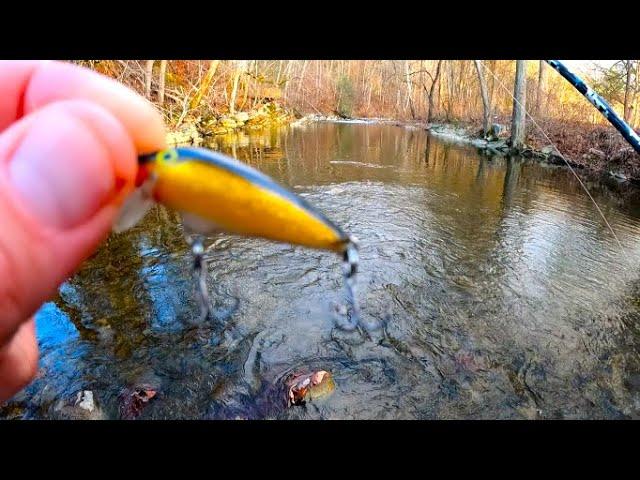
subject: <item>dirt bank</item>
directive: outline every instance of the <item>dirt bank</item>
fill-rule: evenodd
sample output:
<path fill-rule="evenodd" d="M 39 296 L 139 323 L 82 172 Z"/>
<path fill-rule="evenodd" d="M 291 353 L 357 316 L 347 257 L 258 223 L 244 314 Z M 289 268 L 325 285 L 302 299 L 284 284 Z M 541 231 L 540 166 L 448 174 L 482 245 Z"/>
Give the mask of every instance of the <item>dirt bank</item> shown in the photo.
<path fill-rule="evenodd" d="M 489 154 L 502 156 L 519 155 L 537 159 L 552 164 L 564 166 L 568 164 L 577 169 L 584 170 L 595 176 L 609 176 L 621 181 L 640 185 L 640 157 L 612 127 L 597 125 L 569 125 L 548 121 L 541 124 L 544 133 L 532 125 L 528 137 L 528 144 L 522 150 L 515 150 L 510 146 L 508 129 L 504 128 L 498 136 L 488 141 L 481 137 L 481 130 L 477 124 L 434 124 L 424 127 L 434 135 L 448 138 L 452 140 L 471 144 Z"/>

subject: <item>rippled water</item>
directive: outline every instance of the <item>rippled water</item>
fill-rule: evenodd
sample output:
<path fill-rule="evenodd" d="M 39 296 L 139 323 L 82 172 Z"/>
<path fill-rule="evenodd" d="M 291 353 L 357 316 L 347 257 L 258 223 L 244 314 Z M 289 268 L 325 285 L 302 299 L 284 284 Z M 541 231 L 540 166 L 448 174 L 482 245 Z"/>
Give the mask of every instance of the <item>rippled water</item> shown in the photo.
<path fill-rule="evenodd" d="M 342 286 L 339 258 L 331 254 L 257 240 L 222 236 L 212 239 L 207 252 L 210 292 L 216 303 L 217 321 L 195 329 L 190 324 L 199 314 L 190 267 L 192 262 L 176 216 L 158 207 L 134 230 L 111 238 L 37 315 L 37 331 L 42 353 L 39 377 L 0 412 L 24 418 L 51 418 L 57 401 L 72 398 L 78 390 L 92 390 L 106 417 L 118 418 L 118 395 L 122 388 L 147 382 L 159 391 L 139 418 L 312 418 L 316 419 L 479 418 L 636 418 L 640 412 L 639 322 L 640 202 L 636 191 L 617 191 L 589 181 L 588 185 L 624 246 L 622 253 L 579 185 L 566 170 L 521 160 L 483 157 L 472 148 L 390 125 L 320 123 L 261 134 L 221 137 L 214 146 L 264 171 L 304 196 L 361 241 L 359 291 L 363 315 L 387 322 L 387 329 L 368 339 L 334 330 L 328 305 L 340 297 Z M 281 381 L 292 372 L 316 369 L 332 371 L 337 387 L 332 395 L 300 407 L 283 407 Z"/>

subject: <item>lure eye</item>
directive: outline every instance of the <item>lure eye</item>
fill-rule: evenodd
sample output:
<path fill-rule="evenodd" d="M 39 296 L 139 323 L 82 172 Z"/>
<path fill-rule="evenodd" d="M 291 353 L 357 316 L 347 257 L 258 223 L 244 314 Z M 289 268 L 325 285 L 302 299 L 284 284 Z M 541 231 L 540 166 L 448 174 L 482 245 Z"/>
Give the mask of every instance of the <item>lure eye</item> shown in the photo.
<path fill-rule="evenodd" d="M 176 162 L 178 159 L 178 155 L 177 151 L 173 149 L 169 149 L 158 153 L 158 155 L 157 159 L 162 162 Z"/>

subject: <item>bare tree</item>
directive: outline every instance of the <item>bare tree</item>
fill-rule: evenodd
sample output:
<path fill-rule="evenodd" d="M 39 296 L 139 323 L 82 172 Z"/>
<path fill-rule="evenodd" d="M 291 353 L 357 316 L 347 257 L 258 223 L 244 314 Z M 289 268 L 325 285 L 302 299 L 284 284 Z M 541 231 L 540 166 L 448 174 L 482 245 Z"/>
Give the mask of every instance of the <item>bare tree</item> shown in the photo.
<path fill-rule="evenodd" d="M 166 71 L 167 65 L 167 60 L 161 60 L 160 67 L 159 77 L 158 98 L 158 102 L 161 106 L 164 104 L 165 90 Z"/>
<path fill-rule="evenodd" d="M 618 103 L 622 105 L 622 118 L 628 123 L 632 123 L 634 118 L 634 106 L 636 102 L 637 95 L 640 90 L 639 73 L 640 75 L 640 61 L 636 60 L 620 60 L 608 67 L 602 67 L 598 68 L 600 74 L 595 85 L 595 89 L 603 95 L 608 100 L 613 103 Z"/>
<path fill-rule="evenodd" d="M 490 75 L 489 94 L 489 103 L 491 106 L 495 106 L 494 100 L 495 86 L 495 77 L 496 73 L 497 61 L 492 59 L 489 64 L 490 71 L 494 74 Z"/>
<path fill-rule="evenodd" d="M 300 80 L 298 84 L 298 90 L 302 92 L 302 100 L 304 103 L 305 95 L 305 90 L 303 86 L 305 75 L 306 69 L 308 64 L 308 60 L 303 60 L 302 66 L 301 69 Z"/>
<path fill-rule="evenodd" d="M 511 124 L 514 111 L 512 91 L 504 91 L 497 85 L 512 82 L 516 65 L 515 60 L 490 61 L 387 60 L 328 60 L 324 61 L 282 60 L 249 61 L 244 68 L 241 62 L 174 60 L 86 60 L 76 62 L 110 76 L 159 104 L 173 126 L 176 117 L 181 121 L 191 112 L 200 110 L 211 99 L 211 111 L 235 111 L 255 109 L 267 98 L 278 98 L 283 105 L 299 114 L 315 112 L 326 115 L 331 113 L 341 92 L 339 88 L 340 80 L 349 85 L 353 114 L 374 117 L 419 118 L 429 122 L 482 119 L 483 132 L 490 131 L 494 118 L 508 116 Z M 572 87 L 559 81 L 548 66 L 536 60 L 527 94 L 531 111 L 539 118 L 568 123 L 578 123 L 590 118 L 595 125 L 602 121 L 588 105 L 568 94 Z M 630 124 L 637 127 L 640 119 L 640 62 L 636 60 L 617 60 L 613 66 L 594 68 L 594 77 L 589 79 L 595 90 L 602 94 Z"/>
<path fill-rule="evenodd" d="M 490 129 L 491 107 L 489 101 L 485 79 L 481 69 L 480 60 L 474 60 L 474 61 L 478 76 L 483 104 L 483 135 L 487 138 Z"/>
<path fill-rule="evenodd" d="M 410 109 L 412 119 L 415 119 L 415 111 L 412 99 L 412 93 L 413 95 L 412 86 L 412 81 L 410 77 L 409 61 L 407 60 L 405 63 L 405 73 L 407 89 L 407 105 L 404 107 L 408 106 Z"/>
<path fill-rule="evenodd" d="M 147 99 L 151 99 L 151 89 L 153 72 L 154 60 L 147 60 L 145 66 L 145 96 Z"/>
<path fill-rule="evenodd" d="M 236 61 L 236 67 L 234 72 L 231 96 L 229 103 L 229 112 L 233 115 L 236 111 L 236 104 L 238 89 L 241 77 L 245 72 L 247 68 L 248 61 Z"/>
<path fill-rule="evenodd" d="M 541 118 L 544 114 L 543 101 L 543 97 L 545 88 L 546 72 L 546 62 L 543 60 L 539 60 L 539 69 L 538 82 L 536 92 L 536 96 L 535 113 L 538 118 Z"/>
<path fill-rule="evenodd" d="M 514 149 L 521 149 L 525 141 L 525 131 L 526 85 L 526 60 L 516 60 L 516 72 L 514 86 L 514 96 L 512 120 L 511 135 L 511 144 Z"/>
<path fill-rule="evenodd" d="M 285 62 L 284 60 L 279 60 L 278 63 L 278 68 L 275 82 L 278 87 L 280 84 L 280 80 L 283 68 L 283 66 Z M 257 65 L 257 61 L 258 60 L 254 61 Z"/>
<path fill-rule="evenodd" d="M 624 97 L 624 117 L 623 117 L 626 122 L 630 121 L 631 114 L 632 100 L 632 86 L 633 62 L 632 60 L 628 60 L 624 62 L 625 66 L 626 74 L 625 86 Z"/>
<path fill-rule="evenodd" d="M 428 75 L 431 77 L 432 81 L 430 88 L 428 92 L 429 107 L 427 117 L 427 123 L 431 123 L 434 115 L 434 95 L 435 87 L 438 82 L 440 76 L 442 60 L 438 60 L 437 66 L 436 67 L 436 71 L 434 76 Z M 426 86 L 423 85 L 426 92 Z"/>
<path fill-rule="evenodd" d="M 293 61 L 288 61 L 285 70 L 284 77 L 284 81 L 283 100 L 286 104 L 287 98 L 287 94 L 289 89 L 290 81 L 291 74 L 290 74 Z"/>
<path fill-rule="evenodd" d="M 244 83 L 244 95 L 243 100 L 240 106 L 240 110 L 242 111 L 245 107 L 247 102 L 249 91 L 249 89 L 248 80 L 246 76 L 244 78 L 240 77 L 240 84 Z M 251 68 L 251 64 L 253 63 L 257 63 L 257 59 L 253 61 L 247 61 L 245 68 L 245 73 L 249 72 Z"/>
<path fill-rule="evenodd" d="M 192 99 L 190 103 L 190 109 L 195 110 L 199 105 L 202 99 L 206 94 L 210 86 L 220 61 L 218 60 L 211 60 L 207 71 L 196 93 Z"/>

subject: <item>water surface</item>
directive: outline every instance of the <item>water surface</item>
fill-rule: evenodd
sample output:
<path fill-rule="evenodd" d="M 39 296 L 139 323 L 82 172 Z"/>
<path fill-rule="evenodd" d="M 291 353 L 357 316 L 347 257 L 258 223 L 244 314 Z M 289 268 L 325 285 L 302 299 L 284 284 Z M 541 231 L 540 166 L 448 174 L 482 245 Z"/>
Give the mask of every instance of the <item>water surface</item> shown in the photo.
<path fill-rule="evenodd" d="M 241 134 L 216 138 L 212 147 L 230 153 L 294 189 L 361 240 L 359 294 L 363 316 L 388 322 L 386 329 L 369 340 L 334 330 L 328 304 L 341 298 L 342 286 L 339 258 L 329 253 L 258 240 L 223 236 L 212 238 L 207 252 L 209 287 L 219 320 L 195 329 L 191 324 L 199 314 L 190 267 L 192 262 L 176 215 L 157 207 L 134 230 L 111 238 L 36 316 L 41 355 L 39 378 L 8 405 L 23 418 L 51 418 L 54 402 L 91 389 L 108 418 L 118 418 L 118 393 L 125 387 L 150 381 L 159 391 L 139 418 L 302 418 L 325 419 L 537 418 L 636 418 L 640 412 L 640 330 L 639 326 L 640 202 L 635 191 L 615 191 L 593 182 L 587 184 L 624 246 L 623 254 L 586 196 L 568 170 L 523 160 L 485 157 L 473 148 L 391 125 L 315 123 L 302 128 L 288 128 L 248 136 Z M 281 408 L 279 385 L 290 372 L 317 369 L 331 371 L 337 385 L 333 395 L 301 407 Z"/>

